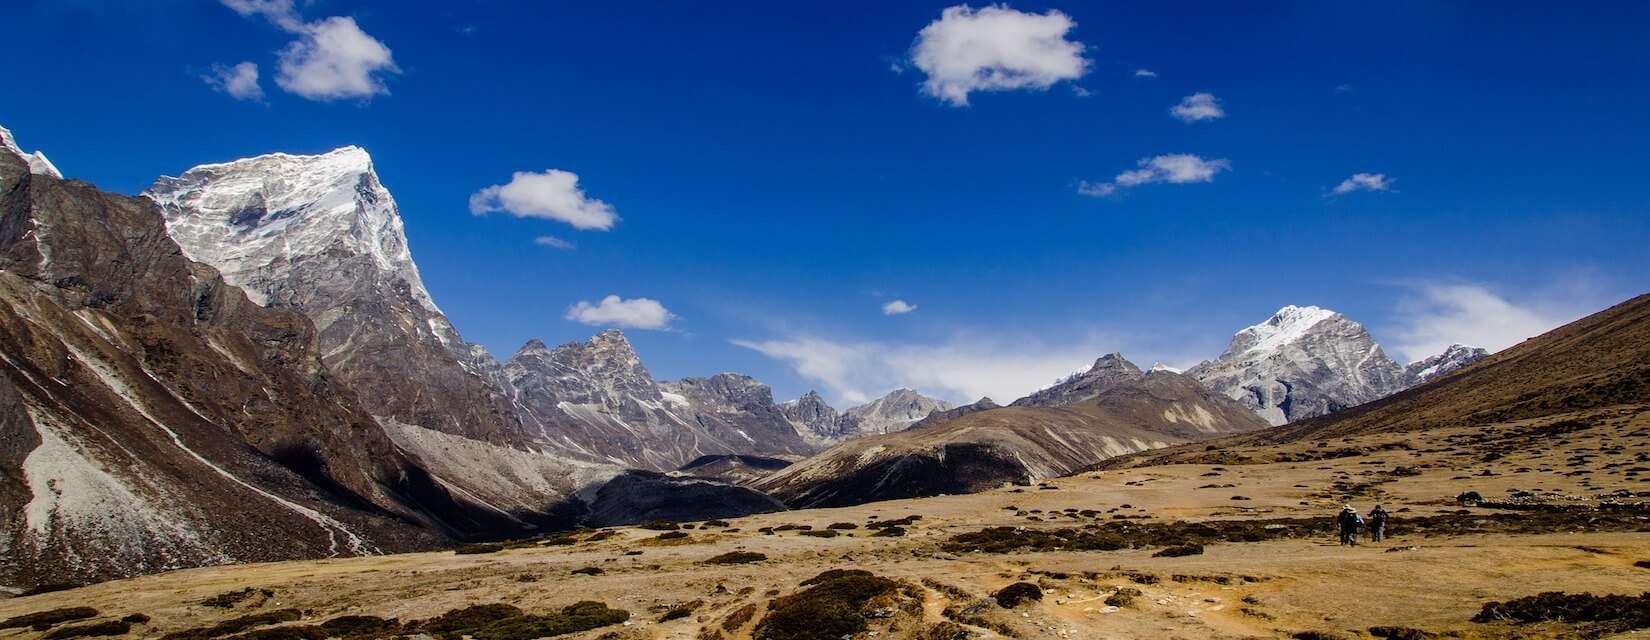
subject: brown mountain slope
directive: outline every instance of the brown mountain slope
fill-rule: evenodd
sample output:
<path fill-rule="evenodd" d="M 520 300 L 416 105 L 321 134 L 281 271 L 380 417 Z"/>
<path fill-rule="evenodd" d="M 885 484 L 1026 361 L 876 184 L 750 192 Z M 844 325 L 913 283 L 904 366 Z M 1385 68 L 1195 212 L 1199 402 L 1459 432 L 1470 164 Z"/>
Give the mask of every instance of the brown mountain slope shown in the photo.
<path fill-rule="evenodd" d="M 794 507 L 842 506 L 881 500 L 975 492 L 1010 482 L 1025 482 L 1067 474 L 1113 456 L 1266 427 L 1265 421 L 1230 399 L 1210 393 L 1189 377 L 1167 372 L 1153 372 L 1117 386 L 1094 398 L 1065 407 L 1007 407 L 969 414 L 930 427 L 849 441 L 762 479 L 752 484 Z"/>
<path fill-rule="evenodd" d="M 311 322 L 294 312 L 258 307 L 206 265 L 187 260 L 167 234 L 159 210 L 147 200 L 102 192 L 89 184 L 30 173 L 18 157 L 0 150 L 0 551 L 0 586 L 93 580 L 203 564 L 367 553 L 426 547 L 458 534 L 520 529 L 499 514 L 456 502 L 415 459 L 397 446 L 322 365 Z"/>
<path fill-rule="evenodd" d="M 1513 346 L 1425 385 L 1337 413 L 1191 447 L 1181 447 L 1108 461 L 1102 467 L 1144 466 L 1204 459 L 1212 448 L 1258 446 L 1386 432 L 1411 431 L 1509 422 L 1609 406 L 1650 404 L 1650 294 L 1641 295 Z"/>

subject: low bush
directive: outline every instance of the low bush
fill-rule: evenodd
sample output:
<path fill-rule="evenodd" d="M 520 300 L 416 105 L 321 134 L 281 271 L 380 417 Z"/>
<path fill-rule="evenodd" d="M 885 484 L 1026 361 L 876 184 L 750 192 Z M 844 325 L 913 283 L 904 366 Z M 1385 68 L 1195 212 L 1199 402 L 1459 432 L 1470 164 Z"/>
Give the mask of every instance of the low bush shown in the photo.
<path fill-rule="evenodd" d="M 98 610 L 90 607 L 81 606 L 55 609 L 17 616 L 0 622 L 0 629 L 29 628 L 38 631 L 42 631 L 62 623 L 94 617 L 98 615 Z"/>
<path fill-rule="evenodd" d="M 992 595 L 1000 607 L 1011 609 L 1025 602 L 1043 600 L 1043 591 L 1035 584 L 1027 582 L 1018 582 L 1009 585 Z"/>
<path fill-rule="evenodd" d="M 754 552 L 738 551 L 734 551 L 714 556 L 704 561 L 707 564 L 745 564 L 763 561 L 768 558 L 765 554 Z"/>

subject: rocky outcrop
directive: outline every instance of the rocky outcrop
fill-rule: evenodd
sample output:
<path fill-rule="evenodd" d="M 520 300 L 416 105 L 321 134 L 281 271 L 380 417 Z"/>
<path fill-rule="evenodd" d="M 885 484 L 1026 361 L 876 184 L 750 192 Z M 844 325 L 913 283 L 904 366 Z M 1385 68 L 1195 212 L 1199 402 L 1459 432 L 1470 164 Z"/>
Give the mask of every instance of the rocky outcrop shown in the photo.
<path fill-rule="evenodd" d="M 1241 402 L 1275 425 L 1334 412 L 1389 395 L 1409 385 L 1403 368 L 1386 355 L 1363 326 L 1338 313 L 1316 307 L 1285 306 L 1265 322 L 1238 331 L 1221 357 L 1195 366 L 1186 372 L 1217 392 Z"/>
<path fill-rule="evenodd" d="M 225 163 L 196 166 L 177 177 L 161 177 L 144 193 L 165 211 L 167 231 L 189 258 L 216 267 L 228 282 L 245 290 L 254 302 L 267 307 L 295 309 L 312 320 L 326 367 L 353 389 L 371 414 L 409 424 L 495 443 L 523 443 L 520 426 L 499 385 L 497 365 L 484 349 L 465 342 L 425 289 L 409 250 L 397 204 L 377 176 L 367 152 L 357 147 L 344 147 L 322 155 L 272 154 Z"/>

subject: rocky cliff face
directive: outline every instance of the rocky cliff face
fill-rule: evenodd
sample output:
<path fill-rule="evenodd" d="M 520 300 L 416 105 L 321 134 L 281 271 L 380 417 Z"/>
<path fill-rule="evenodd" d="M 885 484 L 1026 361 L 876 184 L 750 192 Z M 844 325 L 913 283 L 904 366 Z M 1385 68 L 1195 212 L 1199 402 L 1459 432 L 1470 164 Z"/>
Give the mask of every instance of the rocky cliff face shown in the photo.
<path fill-rule="evenodd" d="M 213 266 L 261 306 L 295 309 L 312 319 L 326 366 L 357 392 L 364 406 L 375 416 L 490 442 L 521 442 L 519 424 L 499 385 L 498 365 L 479 347 L 466 343 L 430 297 L 413 262 L 396 202 L 375 173 L 369 155 L 358 147 L 345 147 L 322 155 L 271 154 L 232 162 L 197 166 L 176 177 L 161 177 L 144 195 L 162 206 L 168 232 L 189 258 Z"/>
<path fill-rule="evenodd" d="M 662 383 L 655 382 L 622 332 L 610 329 L 584 343 L 574 342 L 551 349 L 538 340 L 529 342 L 502 366 L 516 405 L 523 411 L 523 421 L 542 446 L 571 456 L 658 471 L 674 470 L 701 456 L 713 454 L 803 455 L 814 451 L 773 402 L 770 388 L 746 376 L 727 374 Z"/>
<path fill-rule="evenodd" d="M 848 409 L 845 413 L 855 423 L 857 435 L 868 435 L 890 433 L 904 430 L 934 412 L 948 410 L 952 406 L 945 401 L 927 397 L 907 388 L 901 388 L 866 404 Z"/>
<path fill-rule="evenodd" d="M 855 426 L 852 422 L 844 423 L 842 414 L 831 406 L 816 391 L 809 391 L 797 399 L 784 402 L 781 406 L 781 411 L 785 418 L 797 426 L 799 432 L 812 442 L 822 444 L 836 442 L 854 435 Z"/>
<path fill-rule="evenodd" d="M 1316 307 L 1285 306 L 1265 322 L 1247 328 L 1234 335 L 1227 350 L 1217 359 L 1199 364 L 1187 372 L 1213 390 L 1244 403 L 1274 425 L 1329 413 L 1383 397 L 1408 386 L 1403 367 L 1390 359 L 1362 326 L 1338 313 Z"/>

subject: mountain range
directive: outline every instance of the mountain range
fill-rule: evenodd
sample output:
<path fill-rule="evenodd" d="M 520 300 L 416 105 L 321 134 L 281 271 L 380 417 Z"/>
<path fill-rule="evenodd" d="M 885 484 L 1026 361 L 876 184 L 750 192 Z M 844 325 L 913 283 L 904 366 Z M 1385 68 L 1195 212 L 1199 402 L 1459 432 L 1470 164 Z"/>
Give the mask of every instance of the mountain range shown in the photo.
<path fill-rule="evenodd" d="M 1450 374 L 1486 354 L 1463 346 L 1403 368 L 1386 356 L 1359 324 L 1317 307 L 1286 307 L 1266 322 L 1238 332 L 1225 353 L 1182 374 L 1159 366 L 1145 372 L 1119 354 L 1102 355 L 1089 369 L 1002 407 L 988 398 L 960 407 L 907 388 L 839 412 L 815 392 L 777 403 L 769 386 L 737 373 L 655 381 L 624 334 L 614 329 L 556 347 L 531 339 L 503 363 L 463 337 L 426 290 L 411 254 L 398 207 L 364 150 L 352 146 L 317 155 L 274 154 L 198 167 L 157 181 L 138 198 L 111 194 L 63 177 L 41 152 L 24 153 L 8 130 L 0 129 L 0 365 L 0 505 L 7 516 L 0 524 L 0 580 L 9 585 L 90 580 L 217 563 L 411 550 L 573 526 L 705 517 L 967 491 L 1069 473 L 1113 456 L 1257 429 L 1352 407 Z"/>

